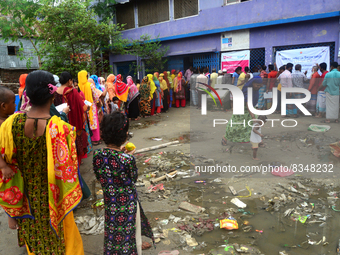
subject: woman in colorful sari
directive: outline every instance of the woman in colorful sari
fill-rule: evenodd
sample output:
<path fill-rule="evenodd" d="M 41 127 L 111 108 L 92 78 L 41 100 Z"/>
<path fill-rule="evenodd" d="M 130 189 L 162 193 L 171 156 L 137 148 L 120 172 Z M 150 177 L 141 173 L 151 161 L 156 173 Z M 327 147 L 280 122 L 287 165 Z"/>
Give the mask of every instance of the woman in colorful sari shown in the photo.
<path fill-rule="evenodd" d="M 151 99 L 150 103 L 151 111 L 151 116 L 153 116 L 155 111 L 155 101 L 156 91 L 155 93 L 156 89 L 157 89 L 155 84 L 153 80 L 153 76 L 152 74 L 148 74 L 147 76 L 150 83 L 150 95 Z"/>
<path fill-rule="evenodd" d="M 52 104 L 55 90 L 58 89 L 51 73 L 39 70 L 31 72 L 27 77 L 26 84 L 26 91 L 32 105 L 31 109 L 26 113 L 13 114 L 2 124 L 0 134 L 0 145 L 2 149 L 2 157 L 0 157 L 0 204 L 9 217 L 9 228 L 18 230 L 18 239 L 20 247 L 26 245 L 29 255 L 36 255 L 40 254 L 47 255 L 83 255 L 84 251 L 81 236 L 74 221 L 73 210 L 80 202 L 82 198 L 81 184 L 79 180 L 78 165 L 75 143 L 76 135 L 74 127 L 63 121 L 59 117 L 50 115 L 50 108 Z"/>
<path fill-rule="evenodd" d="M 145 76 L 142 81 L 139 92 L 140 92 L 140 110 L 142 118 L 149 117 L 151 113 L 150 103 L 151 99 L 150 92 L 150 84 L 147 76 Z"/>
<path fill-rule="evenodd" d="M 163 107 L 163 99 L 162 101 L 163 94 L 161 89 L 159 80 L 158 80 L 157 76 L 158 72 L 157 74 L 155 73 L 157 75 L 154 75 L 153 80 L 156 86 L 156 90 L 155 92 L 156 96 L 154 97 L 155 101 L 156 115 L 159 116 Z"/>
<path fill-rule="evenodd" d="M 169 91 L 170 83 L 169 85 L 169 80 L 167 78 L 167 73 L 165 70 L 163 74 L 160 74 L 160 76 L 159 80 L 161 84 L 161 88 L 163 92 L 164 96 L 163 97 L 163 107 L 162 111 L 167 112 L 168 112 L 169 107 L 168 103 Z"/>
<path fill-rule="evenodd" d="M 134 83 L 131 76 L 130 75 L 127 79 L 127 83 L 129 87 L 129 100 L 127 104 L 128 113 L 128 117 L 129 119 L 138 120 L 140 119 L 139 102 L 139 98 L 140 94 L 138 90 L 136 85 Z"/>
<path fill-rule="evenodd" d="M 174 87 L 176 103 L 176 107 L 179 108 L 181 104 L 181 107 L 185 107 L 186 103 L 185 90 L 185 81 L 182 77 L 182 72 L 179 72 L 177 77 L 174 80 Z"/>
<path fill-rule="evenodd" d="M 249 110 L 247 102 L 248 102 L 248 88 L 253 88 L 252 101 L 254 108 L 258 102 L 259 98 L 259 90 L 263 85 L 263 80 L 260 76 L 256 76 L 245 84 L 242 90 L 244 97 L 244 103 L 245 115 L 232 115 L 232 121 L 233 122 L 229 121 L 226 128 L 226 133 L 221 142 L 225 146 L 227 145 L 227 141 L 239 143 L 246 143 L 250 142 L 250 136 L 252 127 L 247 124 L 251 119 L 255 119 L 255 115 Z M 233 125 L 230 123 L 242 123 L 245 122 L 245 125 Z"/>
<path fill-rule="evenodd" d="M 22 95 L 26 85 L 25 80 L 26 82 L 26 78 L 28 74 L 21 74 L 19 78 L 19 82 L 20 86 L 18 90 L 19 97 L 21 100 Z"/>
<path fill-rule="evenodd" d="M 112 112 L 111 106 L 112 100 L 115 96 L 116 98 L 115 87 L 115 79 L 116 79 L 115 75 L 111 74 L 107 77 L 106 88 L 107 93 L 104 99 L 104 103 L 106 111 L 107 115 L 108 114 Z"/>
<path fill-rule="evenodd" d="M 127 101 L 129 90 L 129 88 L 127 84 L 123 82 L 122 83 L 122 78 L 121 74 L 118 74 L 116 78 L 115 87 L 115 91 L 116 95 L 120 101 L 121 102 L 126 103 Z M 121 106 L 119 103 L 119 107 Z"/>
<path fill-rule="evenodd" d="M 85 124 L 86 126 L 86 115 L 87 107 L 76 89 L 73 89 L 73 79 L 70 73 L 66 72 L 62 72 L 59 78 L 60 82 L 62 85 L 58 88 L 57 92 L 58 94 L 58 90 L 62 89 L 62 94 L 65 103 L 67 103 L 70 108 L 70 111 L 68 115 L 69 123 L 76 128 L 76 143 L 78 159 L 80 165 L 82 159 L 87 156 L 87 151 L 88 143 L 86 129 Z"/>
<path fill-rule="evenodd" d="M 168 103 L 169 101 L 169 108 L 173 107 L 172 106 L 173 96 L 173 80 L 171 76 L 170 71 L 167 71 L 167 75 L 169 82 L 170 85 L 169 90 Z"/>
<path fill-rule="evenodd" d="M 102 91 L 104 91 L 106 87 L 105 84 L 105 78 L 103 77 L 99 77 L 98 80 L 98 82 L 100 86 L 102 89 Z"/>
<path fill-rule="evenodd" d="M 100 96 L 101 96 L 96 89 L 94 83 L 89 82 L 87 78 L 87 71 L 83 70 L 78 73 L 78 85 L 80 89 L 84 94 L 85 98 L 85 100 L 91 103 L 90 109 L 88 112 L 89 125 L 92 132 L 92 138 L 91 136 L 92 144 L 95 146 L 100 144 L 100 130 L 98 116 L 98 109 L 96 104 L 100 102 Z"/>
<path fill-rule="evenodd" d="M 97 89 L 103 92 L 102 86 L 101 88 L 98 78 L 98 76 L 96 75 L 91 75 L 90 78 L 91 79 L 93 80 L 96 88 Z"/>

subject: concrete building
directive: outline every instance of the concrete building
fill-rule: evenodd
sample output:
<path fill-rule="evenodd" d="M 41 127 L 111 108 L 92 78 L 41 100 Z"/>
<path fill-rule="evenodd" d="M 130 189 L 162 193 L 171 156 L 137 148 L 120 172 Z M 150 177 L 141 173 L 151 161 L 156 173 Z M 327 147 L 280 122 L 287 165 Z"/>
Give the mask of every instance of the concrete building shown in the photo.
<path fill-rule="evenodd" d="M 10 42 L 12 41 L 5 42 L 0 36 L 0 80 L 4 83 L 18 83 L 19 77 L 21 74 L 31 72 L 29 71 L 35 70 L 39 68 L 38 58 L 33 54 L 33 47 L 31 43 L 28 39 L 20 39 L 16 42 Z M 27 65 L 28 58 L 30 62 L 31 60 L 31 64 L 28 70 Z M 19 51 L 22 44 L 23 51 Z"/>
<path fill-rule="evenodd" d="M 329 0 L 325 1 L 315 0 L 184 0 L 120 0 L 116 7 L 116 22 L 126 24 L 123 34 L 124 38 L 137 39 L 143 34 L 147 34 L 154 38 L 159 38 L 164 46 L 169 46 L 167 70 L 175 69 L 184 70 L 191 65 L 195 67 L 208 66 L 212 68 L 221 69 L 221 53 L 242 50 L 250 50 L 250 67 L 274 63 L 276 51 L 322 46 L 330 46 L 330 61 L 337 61 L 340 57 L 339 40 L 340 0 Z M 127 75 L 132 62 L 138 59 L 133 56 L 111 55 L 110 62 L 114 67 L 114 72 Z"/>

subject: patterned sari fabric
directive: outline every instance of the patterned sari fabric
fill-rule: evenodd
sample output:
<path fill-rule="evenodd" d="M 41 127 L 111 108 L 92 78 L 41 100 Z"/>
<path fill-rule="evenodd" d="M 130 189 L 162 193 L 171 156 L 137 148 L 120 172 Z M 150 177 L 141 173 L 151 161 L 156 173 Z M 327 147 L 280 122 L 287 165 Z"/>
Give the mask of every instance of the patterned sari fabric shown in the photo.
<path fill-rule="evenodd" d="M 105 255 L 115 255 L 124 254 L 128 255 L 137 254 L 136 239 L 136 224 L 137 204 L 139 204 L 142 230 L 142 234 L 154 240 L 152 230 L 139 201 L 137 191 L 135 186 L 138 176 L 135 158 L 130 155 L 110 149 L 105 148 L 94 151 L 93 166 L 96 177 L 101 183 L 104 192 L 105 208 L 104 252 Z"/>
<path fill-rule="evenodd" d="M 141 95 L 140 102 L 140 112 L 142 116 L 146 116 L 151 114 L 151 108 L 149 99 L 150 95 L 150 88 L 148 84 L 148 77 L 144 77 L 143 81 L 142 79 L 142 83 L 140 86 L 140 97 Z"/>
<path fill-rule="evenodd" d="M 14 114 L 3 123 L 0 134 L 0 143 L 2 150 L 2 155 L 10 167 L 16 169 L 14 177 L 8 181 L 4 181 L 0 175 L 0 204 L 9 216 L 17 219 L 19 227 L 18 233 L 19 245 L 26 245 L 29 251 L 41 255 L 64 254 L 67 249 L 69 254 L 84 254 L 80 235 L 74 223 L 72 211 L 80 202 L 82 198 L 82 193 L 78 175 L 78 164 L 75 145 L 75 133 L 74 128 L 55 116 L 47 121 L 45 136 L 30 138 L 24 135 L 24 129 L 27 118 L 26 114 Z M 64 227 L 74 234 L 66 240 L 64 236 Z M 67 218 L 67 225 L 63 220 Z"/>

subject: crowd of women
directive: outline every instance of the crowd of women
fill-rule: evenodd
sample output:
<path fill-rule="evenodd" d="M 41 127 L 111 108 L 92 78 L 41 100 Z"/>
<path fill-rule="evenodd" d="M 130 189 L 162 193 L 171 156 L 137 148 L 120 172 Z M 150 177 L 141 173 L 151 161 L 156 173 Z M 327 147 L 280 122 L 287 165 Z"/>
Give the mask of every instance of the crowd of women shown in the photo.
<path fill-rule="evenodd" d="M 127 76 L 125 84 L 121 75 L 108 75 L 106 80 L 95 75 L 89 76 L 86 70 L 80 71 L 75 80 L 69 72 L 63 72 L 58 76 L 39 70 L 21 76 L 19 93 L 20 99 L 18 111 L 14 113 L 15 107 L 6 108 L 7 100 L 5 94 L 0 96 L 1 116 L 6 116 L 1 124 L 0 143 L 2 154 L 0 158 L 0 205 L 9 216 L 9 227 L 18 230 L 19 245 L 27 247 L 28 254 L 65 254 L 80 255 L 84 254 L 82 240 L 74 220 L 73 211 L 81 200 L 89 196 L 90 192 L 79 171 L 79 167 L 83 159 L 88 157 L 94 146 L 105 142 L 106 148 L 94 151 L 93 166 L 96 177 L 102 183 L 105 202 L 105 229 L 104 254 L 141 254 L 142 246 L 141 235 L 145 235 L 153 239 L 151 228 L 140 204 L 134 184 L 138 175 L 135 160 L 133 156 L 134 151 L 127 151 L 124 145 L 128 138 L 129 121 L 165 112 L 174 104 L 178 107 L 185 106 L 186 92 L 186 84 L 181 72 L 169 72 L 150 74 L 143 78 L 142 82 L 135 84 L 131 76 Z M 2 112 L 2 109 L 14 109 L 9 111 Z"/>

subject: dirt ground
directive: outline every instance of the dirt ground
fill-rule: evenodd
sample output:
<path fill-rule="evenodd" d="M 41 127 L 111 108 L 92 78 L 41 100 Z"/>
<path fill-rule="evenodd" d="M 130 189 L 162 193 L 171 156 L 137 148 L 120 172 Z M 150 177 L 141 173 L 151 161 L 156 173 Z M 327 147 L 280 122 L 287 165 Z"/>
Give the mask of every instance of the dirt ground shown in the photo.
<path fill-rule="evenodd" d="M 247 245 L 255 249 L 248 254 L 277 254 L 284 249 L 287 254 L 334 254 L 340 235 L 337 230 L 340 226 L 338 213 L 333 209 L 340 208 L 340 205 L 333 208 L 327 203 L 327 197 L 333 196 L 336 200 L 339 193 L 339 178 L 340 160 L 331 154 L 329 144 L 340 140 L 339 124 L 330 124 L 331 129 L 324 133 L 308 131 L 309 124 L 319 124 L 321 120 L 310 117 L 301 117 L 297 119 L 298 125 L 294 128 L 286 128 L 277 123 L 273 129 L 268 122 L 262 129 L 267 147 L 259 149 L 258 156 L 261 161 L 252 161 L 251 144 L 231 144 L 221 146 L 221 139 L 225 132 L 226 125 L 213 126 L 213 119 L 230 119 L 231 112 L 209 111 L 207 116 L 202 116 L 200 111 L 193 106 L 179 109 L 172 109 L 158 117 L 152 117 L 131 123 L 132 141 L 140 149 L 178 140 L 181 144 L 136 155 L 141 183 L 147 179 L 144 174 L 153 171 L 158 171 L 160 175 L 164 174 L 159 166 L 159 162 L 169 162 L 171 170 L 175 169 L 182 174 L 173 179 L 162 181 L 166 190 L 149 193 L 147 186 L 138 187 L 141 204 L 157 235 L 161 234 L 162 238 L 156 247 L 143 251 L 143 254 L 157 254 L 161 251 L 179 250 L 179 254 L 239 254 L 229 246 L 234 243 Z M 239 171 L 242 166 L 255 166 L 280 165 L 292 167 L 292 164 L 302 164 L 305 170 L 313 164 L 326 165 L 328 172 L 317 173 L 309 171 L 297 172 L 286 178 L 274 176 L 270 173 L 255 173 Z M 0 211 L 0 254 L 10 254 L 17 255 L 26 254 L 25 249 L 17 247 L 16 233 L 7 227 L 6 215 Z M 98 235 L 82 235 L 86 255 L 102 254 L 103 234 Z M 235 167 L 238 171 L 227 173 L 205 173 L 195 174 L 193 170 L 198 167 L 217 165 Z M 223 215 L 233 216 L 239 222 L 239 229 L 232 231 L 218 228 L 218 223 Z M 90 156 L 81 167 L 81 172 L 86 182 L 90 187 L 95 180 Z M 247 196 L 251 192 L 251 197 L 238 198 L 248 205 L 243 212 L 229 201 L 234 197 L 227 186 L 233 186 L 240 196 Z M 87 215 L 94 216 L 94 212 L 90 205 L 95 201 L 93 197 L 82 202 L 74 217 Z M 202 207 L 206 210 L 198 215 L 189 213 L 178 208 L 182 200 Z M 302 216 L 309 212 L 307 223 L 300 223 L 292 213 L 291 218 L 282 216 L 287 209 L 295 209 L 295 213 Z M 190 247 L 184 237 L 189 233 L 199 244 Z M 326 224 L 313 222 L 324 216 Z M 153 165 L 144 162 L 149 158 L 155 161 Z M 271 119 L 281 119 L 280 115 L 270 115 Z M 301 198 L 303 192 L 308 193 L 308 199 Z M 175 223 L 172 216 L 181 218 L 179 222 Z M 197 227 L 200 223 L 206 224 L 204 228 Z M 325 236 L 325 240 L 317 245 L 314 241 L 319 242 Z M 151 138 L 163 138 L 160 142 Z M 298 192 L 292 191 L 291 187 L 295 187 Z M 190 178 L 182 178 L 186 173 Z M 287 199 L 281 198 L 284 193 Z M 100 189 L 97 184 L 96 191 Z"/>

